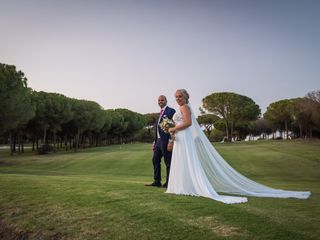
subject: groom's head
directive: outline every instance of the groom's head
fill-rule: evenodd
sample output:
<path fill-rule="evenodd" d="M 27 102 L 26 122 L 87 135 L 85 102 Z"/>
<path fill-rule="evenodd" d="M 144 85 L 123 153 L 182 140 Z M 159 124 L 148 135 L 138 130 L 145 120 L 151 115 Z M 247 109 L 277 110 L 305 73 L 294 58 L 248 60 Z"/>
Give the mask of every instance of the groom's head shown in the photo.
<path fill-rule="evenodd" d="M 162 108 L 166 106 L 167 104 L 167 99 L 164 95 L 160 95 L 158 98 L 158 104 L 160 108 Z"/>

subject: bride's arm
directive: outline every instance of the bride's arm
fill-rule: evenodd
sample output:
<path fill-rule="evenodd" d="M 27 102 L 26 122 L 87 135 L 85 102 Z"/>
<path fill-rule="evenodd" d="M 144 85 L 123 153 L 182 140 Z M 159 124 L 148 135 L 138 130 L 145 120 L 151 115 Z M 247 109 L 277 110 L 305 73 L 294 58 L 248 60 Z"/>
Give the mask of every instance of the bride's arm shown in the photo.
<path fill-rule="evenodd" d="M 191 113 L 188 105 L 184 104 L 186 105 L 181 106 L 180 109 L 181 112 L 183 117 L 183 122 L 180 124 L 174 127 L 169 129 L 170 134 L 171 133 L 174 133 L 175 131 L 182 130 L 186 128 L 187 128 L 192 125 L 191 117 Z"/>

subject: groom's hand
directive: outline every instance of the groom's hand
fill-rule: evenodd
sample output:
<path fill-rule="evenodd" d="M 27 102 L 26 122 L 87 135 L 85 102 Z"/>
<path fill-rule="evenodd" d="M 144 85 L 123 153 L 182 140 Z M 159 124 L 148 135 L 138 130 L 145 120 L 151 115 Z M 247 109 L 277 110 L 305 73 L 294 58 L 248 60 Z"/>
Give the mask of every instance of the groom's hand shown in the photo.
<path fill-rule="evenodd" d="M 167 145 L 167 151 L 171 152 L 173 149 L 173 142 L 169 142 Z"/>

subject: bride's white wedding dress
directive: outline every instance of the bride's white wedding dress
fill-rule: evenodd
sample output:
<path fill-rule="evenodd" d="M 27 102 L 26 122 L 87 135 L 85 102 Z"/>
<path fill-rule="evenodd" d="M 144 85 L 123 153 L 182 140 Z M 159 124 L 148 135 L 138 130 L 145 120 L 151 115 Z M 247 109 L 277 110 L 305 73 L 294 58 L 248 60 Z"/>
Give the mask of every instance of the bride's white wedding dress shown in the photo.
<path fill-rule="evenodd" d="M 227 163 L 214 148 L 201 129 L 191 109 L 191 115 L 192 125 L 186 129 L 175 132 L 175 140 L 173 149 L 168 187 L 166 193 L 170 193 L 186 195 L 201 196 L 213 199 L 227 204 L 247 202 L 247 198 L 243 197 L 220 195 L 216 192 L 231 194 L 261 197 L 294 198 L 306 199 L 310 196 L 310 192 L 289 191 L 278 189 L 274 189 L 255 182 L 240 174 Z M 182 123 L 183 117 L 181 112 L 177 110 L 173 118 L 177 126 Z"/>

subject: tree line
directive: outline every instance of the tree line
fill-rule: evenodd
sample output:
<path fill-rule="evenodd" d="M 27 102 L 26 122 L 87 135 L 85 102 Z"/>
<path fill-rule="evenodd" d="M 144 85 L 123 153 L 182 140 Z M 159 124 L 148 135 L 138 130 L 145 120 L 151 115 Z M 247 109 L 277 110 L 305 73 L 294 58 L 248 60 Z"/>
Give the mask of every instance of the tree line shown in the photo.
<path fill-rule="evenodd" d="M 59 149 L 74 149 L 76 152 L 80 147 L 93 146 L 97 146 L 105 144 L 120 143 L 131 141 L 135 138 L 135 134 L 145 126 L 145 118 L 142 114 L 131 111 L 127 109 L 104 109 L 97 103 L 92 101 L 75 99 L 56 93 L 38 92 L 33 90 L 27 86 L 27 79 L 22 71 L 17 71 L 15 66 L 0 63 L 0 130 L 1 142 L 5 144 L 9 143 L 11 152 L 24 151 L 24 142 L 32 142 L 32 150 L 37 150 L 44 153 L 50 151 L 56 151 Z"/>
<path fill-rule="evenodd" d="M 17 70 L 15 66 L 0 63 L 0 144 L 9 144 L 11 152 L 24 152 L 24 143 L 28 142 L 34 151 L 41 153 L 63 149 L 76 151 L 80 148 L 105 145 L 116 143 L 125 143 L 135 141 L 142 141 L 153 142 L 158 117 L 158 113 L 141 114 L 127 109 L 104 109 L 97 103 L 93 101 L 75 99 L 56 93 L 38 92 L 28 87 L 26 78 L 23 72 Z M 230 92 L 213 93 L 202 99 L 201 115 L 196 119 L 204 128 L 205 132 L 211 141 L 220 141 L 224 139 L 228 141 L 245 139 L 248 135 L 258 135 L 267 136 L 277 130 L 284 133 L 287 139 L 292 132 L 297 137 L 312 137 L 320 135 L 320 91 L 309 92 L 304 98 L 287 99 L 271 103 L 268 107 L 266 112 L 261 117 L 261 111 L 258 105 L 249 97 Z"/>
<path fill-rule="evenodd" d="M 245 96 L 230 92 L 214 93 L 202 99 L 203 105 L 201 109 L 202 115 L 198 117 L 198 122 L 204 126 L 207 135 L 213 141 L 221 141 L 224 137 L 226 141 L 238 140 L 242 140 L 249 136 L 261 136 L 262 139 L 266 139 L 270 135 L 275 138 L 274 132 L 279 131 L 281 135 L 280 138 L 288 139 L 293 137 L 300 138 L 305 138 L 320 137 L 320 90 L 307 93 L 305 97 L 301 98 L 286 99 L 274 102 L 269 105 L 265 113 L 261 117 L 261 111 L 258 105 L 251 99 Z"/>

